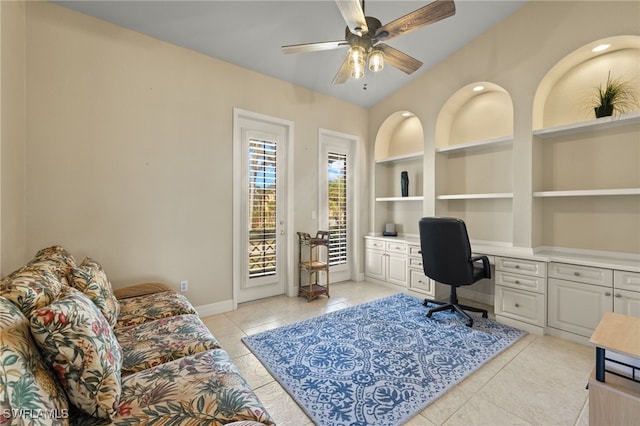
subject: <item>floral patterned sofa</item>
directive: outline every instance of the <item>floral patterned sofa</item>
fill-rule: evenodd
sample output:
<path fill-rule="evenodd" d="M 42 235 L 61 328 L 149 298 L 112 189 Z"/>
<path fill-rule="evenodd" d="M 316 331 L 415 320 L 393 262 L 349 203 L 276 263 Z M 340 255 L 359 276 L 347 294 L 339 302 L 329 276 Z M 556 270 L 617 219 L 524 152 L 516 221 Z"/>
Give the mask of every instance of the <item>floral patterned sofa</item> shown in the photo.
<path fill-rule="evenodd" d="M 0 424 L 33 425 L 231 425 L 240 426 L 275 424 L 219 343 L 201 321 L 192 305 L 181 294 L 156 285 L 114 292 L 104 271 L 97 261 L 87 258 L 80 264 L 62 247 L 55 246 L 39 251 L 29 263 L 0 280 Z"/>

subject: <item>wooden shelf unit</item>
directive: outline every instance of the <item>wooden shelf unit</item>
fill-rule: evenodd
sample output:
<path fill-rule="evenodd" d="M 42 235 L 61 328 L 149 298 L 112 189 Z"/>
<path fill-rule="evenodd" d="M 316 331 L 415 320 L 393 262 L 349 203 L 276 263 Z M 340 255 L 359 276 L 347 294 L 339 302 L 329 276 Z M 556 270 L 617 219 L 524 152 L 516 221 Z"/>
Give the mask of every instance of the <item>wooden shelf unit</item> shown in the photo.
<path fill-rule="evenodd" d="M 317 231 L 316 236 L 312 238 L 309 233 L 301 232 L 297 232 L 299 240 L 299 261 L 298 265 L 299 269 L 299 296 L 304 296 L 310 301 L 325 293 L 329 298 L 329 241 L 330 233 L 327 231 Z M 322 271 L 325 275 L 325 281 L 324 285 L 319 283 L 319 276 Z M 307 273 L 307 282 L 303 283 L 302 277 L 303 273 Z M 323 256 L 322 251 L 324 252 L 325 261 L 320 258 Z M 302 254 L 306 251 L 306 255 Z"/>

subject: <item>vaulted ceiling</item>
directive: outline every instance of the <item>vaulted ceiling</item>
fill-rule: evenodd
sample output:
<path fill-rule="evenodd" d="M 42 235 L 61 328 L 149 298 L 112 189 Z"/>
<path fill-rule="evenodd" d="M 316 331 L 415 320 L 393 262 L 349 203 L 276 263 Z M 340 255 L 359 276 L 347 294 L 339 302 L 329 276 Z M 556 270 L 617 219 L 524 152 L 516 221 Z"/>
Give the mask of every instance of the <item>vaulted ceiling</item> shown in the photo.
<path fill-rule="evenodd" d="M 333 85 L 332 81 L 347 52 L 346 48 L 308 53 L 285 55 L 280 49 L 282 45 L 327 41 L 344 40 L 346 24 L 335 2 L 330 0 L 314 1 L 310 0 L 284 1 L 263 0 L 257 1 L 237 1 L 207 0 L 201 1 L 103 0 L 77 1 L 53 1 L 63 6 L 195 51 L 365 107 L 370 107 L 409 82 L 521 7 L 527 0 L 455 0 L 456 15 L 390 40 L 387 44 L 423 62 L 423 66 L 410 76 L 390 66 L 377 73 L 367 72 L 362 80 L 349 79 L 345 84 Z M 377 18 L 385 24 L 429 3 L 417 0 L 403 1 L 368 0 L 365 4 L 365 14 Z"/>

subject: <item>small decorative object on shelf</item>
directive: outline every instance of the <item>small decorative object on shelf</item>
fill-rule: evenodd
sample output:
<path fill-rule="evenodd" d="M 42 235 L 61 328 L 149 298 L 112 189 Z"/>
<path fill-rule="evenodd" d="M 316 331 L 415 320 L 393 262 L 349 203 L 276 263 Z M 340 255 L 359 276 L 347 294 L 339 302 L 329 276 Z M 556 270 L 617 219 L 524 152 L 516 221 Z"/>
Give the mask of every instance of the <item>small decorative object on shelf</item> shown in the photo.
<path fill-rule="evenodd" d="M 383 231 L 383 236 L 392 236 L 396 237 L 398 235 L 394 223 L 387 223 L 385 226 L 385 231 Z"/>
<path fill-rule="evenodd" d="M 299 296 L 306 296 L 309 302 L 320 295 L 325 294 L 329 297 L 329 241 L 330 233 L 327 231 L 317 231 L 316 236 L 312 238 L 308 233 L 302 232 L 297 232 L 299 239 Z M 324 285 L 320 284 L 319 279 L 319 274 L 324 271 L 325 281 Z M 308 281 L 303 284 L 302 279 L 303 272 L 307 274 Z M 320 259 L 324 256 L 324 261 Z"/>
<path fill-rule="evenodd" d="M 407 171 L 402 171 L 401 174 L 401 185 L 402 197 L 407 197 L 408 195 L 409 180 Z"/>
<path fill-rule="evenodd" d="M 610 70 L 604 90 L 601 85 L 596 88 L 596 91 L 591 100 L 591 105 L 593 106 L 596 118 L 610 116 L 614 113 L 621 114 L 630 111 L 639 106 L 635 85 L 631 81 L 627 81 L 617 78 L 612 80 Z"/>

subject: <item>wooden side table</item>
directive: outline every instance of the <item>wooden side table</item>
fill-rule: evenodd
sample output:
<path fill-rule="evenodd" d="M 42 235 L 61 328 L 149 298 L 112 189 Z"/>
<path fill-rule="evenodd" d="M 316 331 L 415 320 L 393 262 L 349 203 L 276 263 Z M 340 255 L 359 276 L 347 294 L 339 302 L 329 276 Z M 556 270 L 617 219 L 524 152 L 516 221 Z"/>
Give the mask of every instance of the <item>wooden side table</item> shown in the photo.
<path fill-rule="evenodd" d="M 614 425 L 619 426 L 630 425 L 637 425 L 640 418 L 640 318 L 610 312 L 605 314 L 589 341 L 596 346 L 596 365 L 589 380 L 589 425 Z M 606 369 L 606 361 L 612 362 L 612 358 L 607 358 L 607 350 L 628 358 L 632 362 L 618 363 L 624 374 L 620 374 L 615 371 Z M 613 362 L 620 359 L 616 357 Z"/>
<path fill-rule="evenodd" d="M 315 237 L 311 237 L 310 234 L 303 232 L 297 232 L 299 239 L 299 296 L 306 296 L 309 302 L 320 295 L 325 294 L 329 297 L 329 231 L 318 231 Z M 325 272 L 325 281 L 324 285 L 320 284 L 319 279 L 320 272 Z M 303 284 L 302 279 L 303 272 L 307 274 L 307 282 Z"/>

